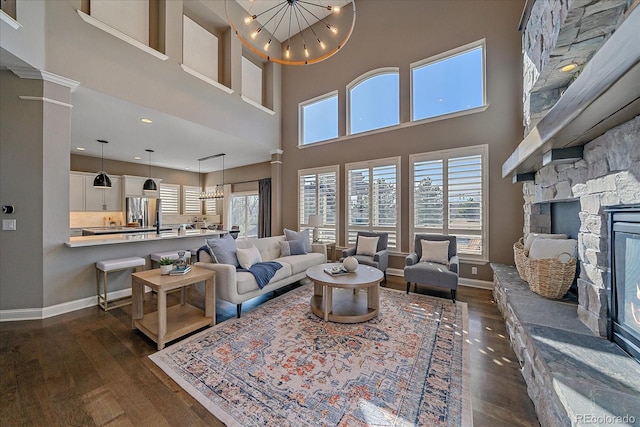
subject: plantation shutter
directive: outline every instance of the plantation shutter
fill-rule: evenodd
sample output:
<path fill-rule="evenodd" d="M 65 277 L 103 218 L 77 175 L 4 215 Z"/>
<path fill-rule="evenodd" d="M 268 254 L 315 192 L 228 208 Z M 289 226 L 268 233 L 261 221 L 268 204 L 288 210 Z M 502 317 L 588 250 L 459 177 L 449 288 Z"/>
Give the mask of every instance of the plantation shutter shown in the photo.
<path fill-rule="evenodd" d="M 216 215 L 217 213 L 217 199 L 207 199 L 205 202 L 205 210 L 206 214 L 211 215 Z M 211 187 L 206 187 L 206 192 L 209 193 L 214 191 L 216 187 L 217 186 L 209 186 Z"/>
<path fill-rule="evenodd" d="M 183 210 L 183 214 L 193 214 L 198 215 L 202 214 L 202 203 L 199 198 L 200 194 L 200 188 L 193 186 L 183 186 L 184 199 Z"/>
<path fill-rule="evenodd" d="M 161 184 L 160 189 L 161 209 L 163 214 L 179 214 L 179 185 L 169 184 Z"/>
<path fill-rule="evenodd" d="M 300 229 L 308 227 L 308 220 L 310 215 L 321 215 L 323 224 L 319 229 L 319 239 L 322 241 L 335 242 L 337 238 L 337 206 L 338 200 L 337 196 L 338 184 L 337 167 L 329 167 L 320 169 L 299 171 L 299 216 L 298 220 Z"/>

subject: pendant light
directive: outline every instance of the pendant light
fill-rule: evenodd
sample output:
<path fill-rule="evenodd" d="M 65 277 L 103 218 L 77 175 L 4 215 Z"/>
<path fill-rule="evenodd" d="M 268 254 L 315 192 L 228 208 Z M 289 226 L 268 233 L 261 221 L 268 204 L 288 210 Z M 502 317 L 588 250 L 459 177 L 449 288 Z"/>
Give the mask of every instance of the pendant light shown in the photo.
<path fill-rule="evenodd" d="M 157 186 L 155 182 L 151 177 L 151 153 L 155 152 L 154 151 L 154 150 L 149 149 L 144 150 L 149 153 L 149 178 L 144 182 L 143 187 L 143 191 L 157 191 Z"/>
<path fill-rule="evenodd" d="M 93 184 L 94 188 L 105 189 L 110 189 L 112 186 L 111 179 L 104 170 L 104 145 L 109 142 L 105 140 L 96 140 L 102 144 L 101 167 L 101 169 L 94 179 L 94 183 Z"/>
<path fill-rule="evenodd" d="M 210 192 L 202 191 L 199 197 L 200 200 L 219 199 L 224 198 L 224 159 L 225 153 L 221 153 L 199 159 L 198 158 L 199 164 L 199 173 L 200 171 L 200 163 L 201 161 L 219 157 L 222 157 L 222 184 L 216 185 L 214 191 Z"/>

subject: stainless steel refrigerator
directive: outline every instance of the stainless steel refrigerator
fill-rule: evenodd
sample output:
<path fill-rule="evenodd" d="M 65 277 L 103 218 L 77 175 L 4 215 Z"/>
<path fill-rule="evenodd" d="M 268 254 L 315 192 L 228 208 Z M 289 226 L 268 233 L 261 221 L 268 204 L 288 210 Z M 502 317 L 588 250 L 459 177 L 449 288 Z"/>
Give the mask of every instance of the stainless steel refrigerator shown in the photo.
<path fill-rule="evenodd" d="M 157 198 L 139 197 L 126 197 L 126 208 L 127 224 L 137 222 L 142 227 L 161 226 L 161 200 Z"/>

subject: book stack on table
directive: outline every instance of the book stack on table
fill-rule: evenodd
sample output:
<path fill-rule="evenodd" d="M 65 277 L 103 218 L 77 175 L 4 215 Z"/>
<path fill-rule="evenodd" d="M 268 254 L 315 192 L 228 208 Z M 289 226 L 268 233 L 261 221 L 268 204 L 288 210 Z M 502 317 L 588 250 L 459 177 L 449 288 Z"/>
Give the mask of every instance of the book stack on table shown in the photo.
<path fill-rule="evenodd" d="M 169 275 L 182 275 L 187 274 L 190 270 L 191 272 L 191 266 L 187 265 L 188 266 L 184 266 L 176 267 L 170 271 Z"/>

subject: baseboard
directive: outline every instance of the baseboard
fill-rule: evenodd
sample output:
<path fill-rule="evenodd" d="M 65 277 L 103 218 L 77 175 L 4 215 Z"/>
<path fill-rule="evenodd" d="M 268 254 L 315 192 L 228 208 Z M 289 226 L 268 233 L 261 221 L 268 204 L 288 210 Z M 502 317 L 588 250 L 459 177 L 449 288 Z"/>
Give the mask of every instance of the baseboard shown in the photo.
<path fill-rule="evenodd" d="M 493 290 L 493 281 L 487 281 L 475 279 L 461 277 L 459 280 L 459 285 L 462 286 Z M 394 276 L 403 277 L 404 273 L 402 269 L 388 268 L 386 271 L 388 276 Z"/>
<path fill-rule="evenodd" d="M 0 310 L 0 322 L 34 320 L 39 320 L 98 305 L 97 295 L 77 300 L 41 308 L 30 308 L 20 309 Z M 131 295 L 131 288 L 107 293 L 110 300 L 127 297 Z"/>

